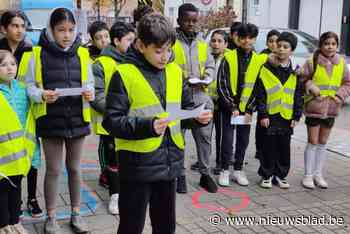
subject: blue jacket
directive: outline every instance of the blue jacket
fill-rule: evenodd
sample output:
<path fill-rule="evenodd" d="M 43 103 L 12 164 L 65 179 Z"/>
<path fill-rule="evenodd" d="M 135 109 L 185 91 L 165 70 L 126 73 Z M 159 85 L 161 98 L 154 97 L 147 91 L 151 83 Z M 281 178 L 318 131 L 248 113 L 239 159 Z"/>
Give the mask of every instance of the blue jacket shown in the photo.
<path fill-rule="evenodd" d="M 17 114 L 22 125 L 23 126 L 27 125 L 26 124 L 27 115 L 29 110 L 30 106 L 29 98 L 28 98 L 25 86 L 16 80 L 12 80 L 11 83 L 11 88 L 6 84 L 0 83 L 0 92 L 4 95 L 6 99 L 13 109 Z M 41 157 L 39 141 L 37 138 L 37 146 L 34 153 L 32 160 L 32 166 L 37 169 L 40 167 L 41 161 Z"/>

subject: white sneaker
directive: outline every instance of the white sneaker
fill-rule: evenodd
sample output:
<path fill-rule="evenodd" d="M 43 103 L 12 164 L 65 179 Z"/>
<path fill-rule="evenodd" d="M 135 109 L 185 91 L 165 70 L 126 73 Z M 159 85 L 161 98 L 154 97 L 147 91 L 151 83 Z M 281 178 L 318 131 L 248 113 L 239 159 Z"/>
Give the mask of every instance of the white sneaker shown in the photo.
<path fill-rule="evenodd" d="M 271 178 L 265 180 L 263 179 L 261 180 L 260 187 L 268 189 L 272 188 L 272 177 L 269 177 Z"/>
<path fill-rule="evenodd" d="M 291 186 L 290 185 L 286 180 L 287 179 L 280 179 L 280 178 L 276 176 L 274 177 L 276 181 L 278 186 L 283 189 L 287 189 Z"/>
<path fill-rule="evenodd" d="M 315 175 L 313 179 L 314 179 L 314 184 L 319 187 L 324 189 L 328 188 L 328 184 L 323 177 L 319 175 Z"/>
<path fill-rule="evenodd" d="M 17 223 L 17 224 L 11 226 L 12 228 L 13 234 L 28 234 L 28 231 L 23 227 L 21 223 Z"/>
<path fill-rule="evenodd" d="M 240 170 L 234 170 L 233 175 L 233 180 L 237 182 L 237 183 L 242 186 L 246 186 L 250 183 L 249 182 L 246 176 L 244 171 Z"/>
<path fill-rule="evenodd" d="M 113 194 L 110 198 L 108 209 L 111 214 L 115 215 L 119 214 L 119 205 L 118 207 L 119 194 Z"/>
<path fill-rule="evenodd" d="M 302 180 L 302 185 L 306 188 L 310 189 L 314 189 L 315 187 L 313 179 L 313 176 L 311 175 L 305 175 L 303 179 Z"/>
<path fill-rule="evenodd" d="M 219 177 L 218 183 L 221 187 L 222 186 L 228 187 L 230 185 L 229 181 L 230 171 L 228 170 L 223 170 L 225 171 L 221 171 Z"/>

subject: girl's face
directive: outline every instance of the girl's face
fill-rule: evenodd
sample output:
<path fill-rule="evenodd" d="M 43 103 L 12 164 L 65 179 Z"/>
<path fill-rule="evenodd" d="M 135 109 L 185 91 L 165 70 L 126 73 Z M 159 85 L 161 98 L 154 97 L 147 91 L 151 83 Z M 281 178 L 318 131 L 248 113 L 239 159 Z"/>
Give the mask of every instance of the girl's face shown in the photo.
<path fill-rule="evenodd" d="M 336 54 L 338 46 L 337 41 L 332 37 L 333 38 L 328 38 L 328 39 L 324 41 L 320 49 L 323 55 L 327 57 L 332 57 Z"/>
<path fill-rule="evenodd" d="M 266 43 L 268 48 L 273 52 L 277 49 L 277 42 L 278 36 L 276 35 L 272 35 L 274 36 L 269 37 Z"/>
<path fill-rule="evenodd" d="M 53 36 L 56 42 L 60 47 L 65 48 L 66 48 L 72 45 L 75 38 L 75 27 L 76 25 L 69 21 L 65 20 L 54 26 L 53 31 Z"/>
<path fill-rule="evenodd" d="M 5 28 L 4 29 L 6 37 L 9 41 L 17 43 L 21 42 L 24 38 L 25 34 L 25 23 L 23 19 L 19 17 L 14 17 L 11 21 L 11 23 Z"/>
<path fill-rule="evenodd" d="M 126 53 L 128 49 L 133 42 L 135 38 L 135 33 L 131 32 L 130 32 L 120 39 L 119 41 L 116 37 L 115 40 L 115 44 L 118 50 L 122 53 Z"/>
<path fill-rule="evenodd" d="M 108 30 L 104 30 L 106 29 L 99 31 L 95 33 L 93 43 L 97 48 L 101 50 L 107 47 L 110 43 L 110 38 Z"/>
<path fill-rule="evenodd" d="M 17 65 L 15 59 L 10 55 L 6 55 L 6 56 L 0 63 L 0 80 L 8 83 L 9 82 L 13 79 L 15 78 L 17 70 Z"/>
<path fill-rule="evenodd" d="M 210 46 L 212 50 L 213 54 L 220 55 L 218 54 L 223 54 L 225 50 L 227 47 L 227 42 L 225 42 L 224 37 L 223 35 L 216 33 L 217 34 L 213 34 L 212 38 L 211 36 Z"/>
<path fill-rule="evenodd" d="M 287 62 L 292 54 L 292 48 L 289 42 L 283 41 L 279 41 L 277 44 L 277 50 L 276 48 L 275 52 L 279 60 L 283 62 Z"/>

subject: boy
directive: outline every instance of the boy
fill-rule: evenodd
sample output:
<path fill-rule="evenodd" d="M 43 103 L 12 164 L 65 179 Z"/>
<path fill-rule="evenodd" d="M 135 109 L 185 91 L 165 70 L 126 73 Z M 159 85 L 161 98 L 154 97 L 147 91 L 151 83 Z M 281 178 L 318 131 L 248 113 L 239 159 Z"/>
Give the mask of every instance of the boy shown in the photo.
<path fill-rule="evenodd" d="M 259 159 L 262 153 L 262 149 L 264 136 L 264 129 L 260 124 L 261 117 L 258 114 L 255 132 L 255 137 L 256 151 L 255 158 Z M 266 44 L 267 48 L 260 52 L 260 54 L 269 54 L 277 50 L 277 40 L 280 34 L 280 32 L 274 29 L 273 29 L 268 32 L 266 40 Z"/>
<path fill-rule="evenodd" d="M 108 208 L 111 214 L 118 214 L 118 197 L 119 189 L 118 166 L 115 150 L 114 138 L 108 135 L 101 125 L 102 119 L 102 114 L 105 113 L 105 93 L 107 92 L 108 86 L 114 72 L 115 72 L 117 64 L 121 63 L 124 57 L 124 55 L 135 38 L 135 33 L 133 25 L 121 22 L 117 22 L 111 27 L 110 32 L 111 44 L 102 50 L 101 54 L 95 61 L 93 65 L 93 71 L 95 78 L 95 99 L 91 104 L 94 110 L 93 118 L 93 129 L 96 135 L 100 135 L 99 151 L 98 150 L 101 169 L 100 184 L 105 185 L 109 187 L 110 200 Z"/>
<path fill-rule="evenodd" d="M 257 94 L 258 111 L 261 118 L 260 123 L 262 127 L 266 128 L 263 144 L 263 153 L 260 158 L 260 167 L 258 173 L 262 178 L 260 186 L 264 188 L 271 188 L 274 181 L 280 188 L 288 189 L 289 185 L 285 178 L 288 174 L 290 166 L 290 142 L 294 127 L 299 120 L 302 114 L 303 101 L 302 96 L 302 87 L 292 67 L 290 58 L 297 45 L 297 39 L 294 34 L 287 32 L 282 32 L 278 38 L 277 43 L 277 48 L 261 69 L 256 86 Z"/>
<path fill-rule="evenodd" d="M 109 87 L 106 104 L 106 112 L 102 126 L 116 139 L 116 149 L 120 164 L 120 190 L 119 203 L 120 221 L 118 234 L 140 234 L 143 230 L 147 208 L 149 204 L 152 223 L 153 233 L 175 233 L 176 218 L 175 209 L 175 179 L 180 175 L 184 158 L 184 142 L 181 127 L 205 124 L 210 123 L 212 112 L 204 112 L 195 120 L 191 119 L 184 121 L 172 121 L 167 120 L 165 110 L 171 105 L 175 108 L 190 109 L 194 106 L 189 89 L 183 81 L 181 69 L 174 62 L 168 63 L 171 53 L 171 47 L 176 39 L 176 34 L 170 23 L 161 14 L 149 14 L 142 18 L 137 30 L 138 37 L 136 49 L 127 54 L 123 64 L 118 66 L 116 72 L 113 76 Z"/>
<path fill-rule="evenodd" d="M 258 32 L 258 28 L 253 24 L 248 23 L 240 26 L 237 33 L 238 37 L 239 47 L 232 51 L 226 52 L 223 60 L 219 68 L 218 75 L 219 114 L 222 120 L 221 129 L 218 133 L 222 133 L 220 145 L 220 150 L 222 162 L 222 171 L 219 177 L 219 184 L 222 186 L 229 186 L 229 163 L 232 157 L 232 151 L 234 127 L 230 122 L 232 116 L 235 117 L 241 115 L 245 116 L 247 122 L 251 122 L 252 105 L 248 105 L 260 67 L 266 60 L 266 56 L 262 57 L 254 52 L 253 48 Z M 243 170 L 243 165 L 246 149 L 249 143 L 250 125 L 236 125 L 236 137 L 235 156 L 233 178 L 239 185 L 248 186 L 249 182 Z"/>
<path fill-rule="evenodd" d="M 209 46 L 210 45 L 215 62 L 215 73 L 213 78 L 213 82 L 209 86 L 209 93 L 214 103 L 214 125 L 217 132 L 220 128 L 220 119 L 218 113 L 218 105 L 217 101 L 218 97 L 217 92 L 217 72 L 225 51 L 227 51 L 228 37 L 227 33 L 223 30 L 215 30 L 212 34 Z M 219 175 L 221 168 L 221 164 L 220 151 L 219 144 L 220 140 L 218 136 L 223 134 L 216 134 L 216 166 L 214 169 L 214 174 Z"/>
<path fill-rule="evenodd" d="M 181 5 L 178 10 L 178 20 L 179 28 L 177 28 L 177 39 L 173 49 L 175 57 L 175 61 L 182 69 L 184 78 L 190 85 L 195 104 L 199 105 L 206 102 L 206 108 L 213 109 L 213 103 L 206 90 L 207 86 L 212 82 L 215 71 L 214 61 L 207 44 L 200 38 L 198 32 L 196 31 L 199 17 L 199 11 L 193 4 L 187 3 Z M 217 185 L 210 175 L 209 159 L 211 152 L 211 144 L 212 122 L 210 124 L 204 127 L 196 129 L 192 129 L 192 134 L 195 140 L 198 159 L 198 162 L 191 166 L 191 169 L 200 171 L 201 175 L 199 185 L 209 192 L 214 193 L 217 191 Z M 177 185 L 177 193 L 187 193 L 187 189 L 185 173 L 185 168 L 183 168 L 183 174 L 178 178 Z"/>
<path fill-rule="evenodd" d="M 93 44 L 88 47 L 90 55 L 91 58 L 94 59 L 99 56 L 102 50 L 110 44 L 109 30 L 107 25 L 105 22 L 99 21 L 94 21 L 89 28 L 89 33 Z"/>
<path fill-rule="evenodd" d="M 232 50 L 238 48 L 238 39 L 237 32 L 239 28 L 242 24 L 241 22 L 233 22 L 230 28 L 230 35 L 228 43 L 228 49 Z"/>

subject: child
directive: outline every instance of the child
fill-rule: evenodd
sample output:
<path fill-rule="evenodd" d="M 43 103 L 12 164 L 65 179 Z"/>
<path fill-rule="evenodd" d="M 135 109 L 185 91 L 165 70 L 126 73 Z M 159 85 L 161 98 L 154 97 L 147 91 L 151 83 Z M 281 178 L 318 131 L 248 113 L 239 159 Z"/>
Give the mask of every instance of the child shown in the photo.
<path fill-rule="evenodd" d="M 5 33 L 5 37 L 0 41 L 0 49 L 8 50 L 14 55 L 19 65 L 16 78 L 20 81 L 23 81 L 25 73 L 26 73 L 30 58 L 32 55 L 32 45 L 25 41 L 25 37 L 26 19 L 23 13 L 19 11 L 6 11 L 2 16 L 0 21 L 2 29 Z M 32 159 L 32 164 L 29 172 L 27 176 L 27 188 L 28 194 L 27 205 L 28 213 L 33 217 L 41 217 L 43 213 L 40 207 L 36 198 L 38 170 L 41 164 L 41 154 L 40 150 L 36 150 L 34 155 Z M 38 143 L 39 145 L 39 139 L 37 139 Z M 40 148 L 40 145 L 37 147 Z"/>
<path fill-rule="evenodd" d="M 95 21 L 90 25 L 89 30 L 90 37 L 92 41 L 92 45 L 88 47 L 91 58 L 93 59 L 97 58 L 100 54 L 102 50 L 110 44 L 110 40 L 109 31 L 108 27 L 106 23 L 101 21 Z"/>
<path fill-rule="evenodd" d="M 264 188 L 271 188 L 274 181 L 280 188 L 289 189 L 289 184 L 286 179 L 290 168 L 290 148 L 291 136 L 293 133 L 293 129 L 300 118 L 302 114 L 302 107 L 303 103 L 302 94 L 302 85 L 293 69 L 290 58 L 297 45 L 297 38 L 294 34 L 287 32 L 282 32 L 277 40 L 277 47 L 274 53 L 270 55 L 269 60 L 262 66 L 256 86 L 257 94 L 256 98 L 258 105 L 258 113 L 260 117 L 260 125 L 266 129 L 263 140 L 262 154 L 260 157 L 260 166 L 258 173 L 262 178 L 260 186 Z"/>
<path fill-rule="evenodd" d="M 237 34 L 239 27 L 243 24 L 240 22 L 233 22 L 230 28 L 230 36 L 228 42 L 228 49 L 233 50 L 238 48 L 238 38 Z"/>
<path fill-rule="evenodd" d="M 223 130 L 217 132 L 222 133 L 220 144 L 220 149 L 222 164 L 222 171 L 219 177 L 219 184 L 222 186 L 229 186 L 229 178 L 230 174 L 229 167 L 229 163 L 232 157 L 233 146 L 233 135 L 235 126 L 231 124 L 231 117 L 235 116 L 244 115 L 247 122 L 251 122 L 252 106 L 248 105 L 258 73 L 261 67 L 266 60 L 266 56 L 262 56 L 257 54 L 252 50 L 258 34 L 258 29 L 255 25 L 247 23 L 240 26 L 237 33 L 238 37 L 239 47 L 231 51 L 225 53 L 224 58 L 221 63 L 218 73 L 219 117 L 222 121 L 221 127 Z M 237 125 L 234 168 L 233 177 L 238 184 L 244 186 L 248 186 L 249 182 L 243 170 L 243 165 L 245 154 L 249 141 L 250 125 Z"/>
<path fill-rule="evenodd" d="M 209 87 L 209 93 L 213 101 L 214 105 L 214 124 L 216 132 L 221 130 L 220 127 L 220 119 L 218 113 L 218 105 L 217 101 L 218 97 L 217 92 L 217 72 L 225 51 L 227 51 L 228 37 L 227 33 L 223 30 L 217 30 L 212 33 L 210 42 L 210 46 L 212 50 L 212 54 L 214 58 L 215 62 L 215 72 L 213 80 Z M 220 145 L 220 140 L 218 136 L 223 134 L 216 134 L 216 166 L 214 169 L 214 174 L 218 176 L 221 170 Z"/>
<path fill-rule="evenodd" d="M 255 133 L 255 137 L 256 151 L 255 158 L 259 159 L 262 153 L 263 142 L 264 140 L 264 134 L 265 130 L 260 123 L 261 117 L 258 113 Z M 267 48 L 260 52 L 260 54 L 267 54 L 267 55 L 271 53 L 277 49 L 277 40 L 280 34 L 280 32 L 274 29 L 270 30 L 267 35 L 266 42 Z"/>
<path fill-rule="evenodd" d="M 308 143 L 304 151 L 305 174 L 301 184 L 305 187 L 311 189 L 315 188 L 315 185 L 323 188 L 327 188 L 328 184 L 325 180 L 322 172 L 326 158 L 326 144 L 335 121 L 335 118 L 338 114 L 345 100 L 350 95 L 350 74 L 344 58 L 337 53 L 339 42 L 338 36 L 333 32 L 325 32 L 320 37 L 318 50 L 314 53 L 313 58 L 308 60 L 303 67 L 302 75 L 305 85 L 306 94 L 304 112 L 306 117 L 305 122 L 307 126 L 308 134 Z"/>
<path fill-rule="evenodd" d="M 199 10 L 191 3 L 181 4 L 178 10 L 178 20 L 179 28 L 177 28 L 177 39 L 173 49 L 175 57 L 175 61 L 182 69 L 185 81 L 190 83 L 195 103 L 199 105 L 206 102 L 206 108 L 214 110 L 212 101 L 206 90 L 207 86 L 212 82 L 215 71 L 214 61 L 207 44 L 203 41 L 201 39 L 197 31 L 197 26 L 199 18 Z M 199 170 L 201 175 L 199 185 L 209 192 L 214 193 L 217 191 L 217 186 L 210 174 L 209 158 L 211 154 L 212 121 L 210 124 L 202 128 L 192 129 L 192 134 L 196 144 L 197 156 L 198 162 L 191 166 L 191 170 Z M 177 184 L 177 193 L 187 193 L 187 189 L 185 173 L 185 167 L 182 174 L 178 179 Z M 193 83 L 194 78 L 200 79 L 201 83 Z"/>
<path fill-rule="evenodd" d="M 36 119 L 37 134 L 41 137 L 46 160 L 46 171 L 44 183 L 44 193 L 47 212 L 47 218 L 44 227 L 45 233 L 52 234 L 59 232 L 59 226 L 56 219 L 56 206 L 58 183 L 63 157 L 63 148 L 66 148 L 66 165 L 71 203 L 71 220 L 70 225 L 75 233 L 88 233 L 88 228 L 80 213 L 80 184 L 81 178 L 80 163 L 85 135 L 89 135 L 90 110 L 88 102 L 94 99 L 94 82 L 88 50 L 80 46 L 81 40 L 76 32 L 76 21 L 71 11 L 65 8 L 56 8 L 49 17 L 48 27 L 42 31 L 39 42 L 39 46 L 33 48 L 33 54 L 26 78 L 27 87 L 29 95 L 34 103 L 34 115 Z M 60 97 L 55 88 L 80 88 L 85 88 L 81 96 L 70 96 Z"/>
<path fill-rule="evenodd" d="M 34 119 L 30 110 L 30 104 L 26 94 L 25 86 L 21 83 L 14 79 L 17 71 L 17 65 L 15 57 L 8 51 L 4 50 L 0 50 L 0 123 L 1 121 L 0 130 L 1 139 L 0 150 L 0 183 L 0 233 L 16 233 L 25 234 L 29 233 L 23 227 L 20 222 L 21 204 L 21 181 L 23 177 L 27 175 L 31 165 L 31 158 L 34 152 L 40 150 L 35 139 L 35 124 Z"/>
<path fill-rule="evenodd" d="M 119 189 L 118 166 L 115 150 L 114 138 L 108 135 L 101 125 L 102 121 L 102 114 L 105 113 L 105 94 L 107 91 L 109 83 L 115 71 L 117 64 L 121 63 L 130 45 L 133 43 L 135 36 L 134 27 L 130 24 L 118 22 L 111 27 L 110 32 L 111 44 L 102 50 L 101 54 L 95 61 L 93 67 L 93 71 L 95 78 L 95 99 L 91 104 L 94 110 L 93 127 L 95 134 L 100 135 L 99 151 L 99 158 L 101 169 L 100 184 L 108 184 L 110 196 L 111 198 L 109 204 L 109 210 L 111 214 L 118 214 L 118 197 Z M 106 176 L 107 181 L 104 181 L 102 175 Z"/>
<path fill-rule="evenodd" d="M 137 50 L 128 53 L 123 65 L 118 65 L 117 70 L 110 83 L 106 102 L 106 112 L 102 126 L 113 136 L 116 137 L 116 149 L 120 164 L 120 187 L 119 204 L 120 220 L 118 234 L 141 234 L 144 226 L 147 207 L 150 206 L 150 217 L 152 221 L 153 233 L 175 233 L 176 220 L 175 207 L 176 184 L 175 179 L 180 175 L 184 158 L 184 141 L 180 126 L 192 126 L 196 122 L 207 124 L 212 116 L 212 112 L 206 112 L 200 115 L 195 121 L 191 119 L 184 121 L 172 121 L 167 120 L 165 110 L 171 105 L 175 108 L 192 109 L 194 105 L 188 87 L 182 81 L 181 69 L 174 63 L 168 63 L 171 55 L 171 47 L 174 43 L 176 38 L 174 29 L 164 16 L 157 14 L 149 14 L 142 18 L 138 26 Z"/>

